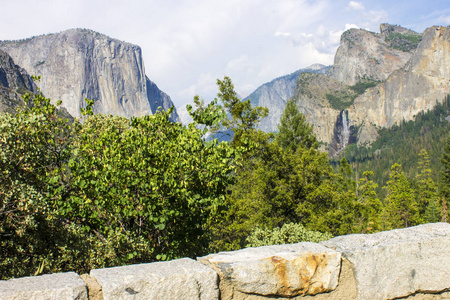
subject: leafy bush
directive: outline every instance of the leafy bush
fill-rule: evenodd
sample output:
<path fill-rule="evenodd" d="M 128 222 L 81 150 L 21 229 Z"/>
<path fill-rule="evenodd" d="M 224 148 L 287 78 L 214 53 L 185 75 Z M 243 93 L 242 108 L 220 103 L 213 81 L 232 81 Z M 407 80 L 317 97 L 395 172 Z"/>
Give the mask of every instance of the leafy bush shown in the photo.
<path fill-rule="evenodd" d="M 258 227 L 254 229 L 250 235 L 246 239 L 246 247 L 256 247 L 270 245 L 289 244 L 301 242 L 314 242 L 316 243 L 327 240 L 333 237 L 330 233 L 323 233 L 316 231 L 309 230 L 302 225 L 294 223 L 286 223 L 281 228 L 279 227 L 272 229 L 263 229 Z"/>
<path fill-rule="evenodd" d="M 202 139 L 204 132 L 191 124 L 188 128 L 169 120 L 171 110 L 129 120 L 119 117 L 99 115 L 91 116 L 93 101 L 88 101 L 88 106 L 82 113 L 89 115 L 82 124 L 76 120 L 73 124 L 59 117 L 56 108 L 50 100 L 39 94 L 32 97 L 25 97 L 29 104 L 14 116 L 7 113 L 0 115 L 0 269 L 1 279 L 45 273 L 69 271 L 86 272 L 90 269 L 205 254 L 209 240 L 208 225 L 221 210 L 228 185 L 233 179 L 230 175 L 234 168 L 237 151 L 226 143 L 206 142 Z"/>
<path fill-rule="evenodd" d="M 129 120 L 121 117 L 112 117 L 97 115 L 87 118 L 78 134 L 80 138 L 74 143 L 75 155 L 69 163 L 72 179 L 71 185 L 74 191 L 67 200 L 61 199 L 57 204 L 61 213 L 81 224 L 88 230 L 95 229 L 107 237 L 108 232 L 122 230 L 124 235 L 133 240 L 138 236 L 145 237 L 143 246 L 145 253 L 129 248 L 123 248 L 124 263 L 134 263 L 159 259 L 169 259 L 201 253 L 208 243 L 204 233 L 204 226 L 212 215 L 218 213 L 223 201 L 227 186 L 231 179 L 228 175 L 233 169 L 234 150 L 226 143 L 206 142 L 202 139 L 203 131 L 192 126 L 186 127 L 179 123 L 174 123 L 169 120 L 170 112 L 158 112 L 157 114 Z"/>

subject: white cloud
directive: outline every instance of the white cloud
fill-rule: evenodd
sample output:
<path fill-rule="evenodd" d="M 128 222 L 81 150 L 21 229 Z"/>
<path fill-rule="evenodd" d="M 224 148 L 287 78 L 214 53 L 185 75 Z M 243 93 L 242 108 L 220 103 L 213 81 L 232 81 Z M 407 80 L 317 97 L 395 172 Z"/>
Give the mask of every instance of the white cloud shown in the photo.
<path fill-rule="evenodd" d="M 351 1 L 348 4 L 348 8 L 350 9 L 359 10 L 363 10 L 365 9 L 362 3 L 361 2 Z"/>
<path fill-rule="evenodd" d="M 367 24 L 376 24 L 378 25 L 386 20 L 387 20 L 388 16 L 387 12 L 383 10 L 379 11 L 370 11 L 366 13 L 365 14 L 365 18 L 367 18 L 368 22 L 365 23 Z"/>
<path fill-rule="evenodd" d="M 275 36 L 279 36 L 288 37 L 292 34 L 288 32 L 281 32 L 277 31 L 275 34 Z"/>
<path fill-rule="evenodd" d="M 349 23 L 345 24 L 345 31 L 352 28 L 356 28 L 356 29 L 360 28 L 360 27 L 354 24 L 347 24 Z"/>
<path fill-rule="evenodd" d="M 441 16 L 440 16 L 438 20 L 446 25 L 449 25 L 450 23 L 450 15 L 443 15 Z"/>
<path fill-rule="evenodd" d="M 388 13 L 383 10 L 367 10 L 361 2 L 353 1 L 349 1 L 347 8 L 349 11 L 353 11 L 357 14 L 353 17 L 349 17 L 358 21 L 359 26 L 354 24 L 346 24 L 346 30 L 352 28 L 364 28 L 368 30 L 373 30 L 378 27 L 380 23 L 388 21 Z"/>

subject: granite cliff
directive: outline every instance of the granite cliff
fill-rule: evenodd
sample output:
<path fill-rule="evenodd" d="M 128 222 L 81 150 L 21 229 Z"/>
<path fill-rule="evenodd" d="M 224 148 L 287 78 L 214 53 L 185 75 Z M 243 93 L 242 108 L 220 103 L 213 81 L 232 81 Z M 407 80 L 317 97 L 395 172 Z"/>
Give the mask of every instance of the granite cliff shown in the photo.
<path fill-rule="evenodd" d="M 86 29 L 71 29 L 60 33 L 44 35 L 24 40 L 0 42 L 0 48 L 9 54 L 13 58 L 14 62 L 24 68 L 31 75 L 41 75 L 41 81 L 38 85 L 45 96 L 55 100 L 62 99 L 62 106 L 66 108 L 73 117 L 80 117 L 80 108 L 85 105 L 84 98 L 95 99 L 94 112 L 123 116 L 127 117 L 153 114 L 159 106 L 166 109 L 174 105 L 169 96 L 164 93 L 146 76 L 140 47 L 135 45 L 110 38 L 102 34 Z M 175 110 L 171 118 L 178 122 L 178 116 Z"/>
<path fill-rule="evenodd" d="M 16 106 L 24 105 L 23 96 L 26 92 L 31 93 L 36 91 L 36 87 L 33 81 L 26 71 L 15 64 L 12 58 L 4 51 L 0 50 L 0 111 L 3 111 L 13 113 Z"/>
<path fill-rule="evenodd" d="M 384 24 L 380 25 L 380 34 L 358 29 L 351 29 L 343 34 L 340 46 L 336 54 L 335 64 L 330 70 L 327 76 L 316 74 L 300 74 L 293 97 L 299 109 L 313 126 L 318 137 L 325 145 L 331 156 L 337 155 L 349 144 L 354 142 L 363 143 L 373 141 L 377 136 L 377 130 L 382 127 L 389 127 L 402 121 L 412 120 L 418 112 L 432 108 L 450 92 L 450 27 L 434 26 L 426 29 L 422 35 L 398 26 Z"/>
<path fill-rule="evenodd" d="M 437 101 L 441 102 L 446 94 L 450 94 L 450 27 L 434 26 L 425 30 L 422 36 L 422 40 L 418 46 L 414 54 L 405 66 L 389 75 L 387 79 L 375 87 L 368 90 L 354 101 L 354 105 L 349 108 L 349 117 L 352 123 L 362 127 L 361 136 L 358 142 L 370 141 L 372 136 L 364 133 L 374 131 L 369 127 L 389 127 L 404 120 L 412 120 L 418 112 L 431 109 L 436 105 Z"/>
<path fill-rule="evenodd" d="M 342 34 L 339 47 L 335 56 L 334 63 L 329 72 L 329 76 L 334 79 L 349 85 L 353 85 L 357 83 L 362 79 L 369 79 L 379 81 L 386 80 L 389 75 L 394 71 L 404 66 L 412 56 L 412 52 L 417 44 L 406 45 L 409 39 L 405 38 L 411 36 L 420 38 L 420 34 L 398 26 L 394 26 L 383 23 L 380 27 L 380 33 L 371 32 L 361 29 L 352 29 L 348 30 Z"/>
<path fill-rule="evenodd" d="M 407 67 L 421 56 L 435 55 L 428 51 L 424 50 L 430 47 L 427 37 L 422 38 L 422 34 L 396 25 L 381 24 L 379 33 L 372 32 L 361 29 L 350 29 L 342 34 L 340 45 L 336 53 L 333 66 L 314 65 L 291 74 L 276 79 L 260 87 L 248 97 L 254 105 L 269 107 L 269 116 L 261 122 L 259 128 L 265 131 L 276 131 L 279 119 L 284 109 L 286 101 L 291 98 L 295 100 L 300 112 L 304 113 L 309 123 L 313 125 L 318 138 L 329 152 L 331 156 L 338 155 L 349 143 L 373 141 L 377 135 L 377 128 L 390 126 L 404 119 L 409 119 L 420 110 L 433 107 L 436 101 L 423 100 L 428 105 L 421 105 L 419 110 L 402 107 L 407 112 L 412 111 L 400 116 L 392 110 L 386 113 L 372 111 L 382 106 L 382 100 L 367 99 L 375 86 L 381 86 L 387 82 L 392 81 L 391 77 L 396 72 L 403 72 L 410 73 L 411 67 Z M 426 94 L 427 85 L 410 82 L 415 87 L 397 86 L 391 85 L 391 93 L 397 89 L 409 90 L 416 89 L 418 95 Z M 433 96 L 440 100 L 445 96 L 445 88 L 434 92 Z M 440 63 L 437 58 L 429 69 L 445 67 L 445 62 Z M 376 118 L 384 118 L 391 121 L 381 122 Z M 386 101 L 396 101 L 388 95 Z M 445 38 L 435 43 L 444 43 Z M 377 126 L 366 126 L 373 123 Z M 439 55 L 446 51 L 442 49 Z M 416 79 L 421 82 L 424 78 Z M 410 103 L 405 105 L 415 105 Z"/>

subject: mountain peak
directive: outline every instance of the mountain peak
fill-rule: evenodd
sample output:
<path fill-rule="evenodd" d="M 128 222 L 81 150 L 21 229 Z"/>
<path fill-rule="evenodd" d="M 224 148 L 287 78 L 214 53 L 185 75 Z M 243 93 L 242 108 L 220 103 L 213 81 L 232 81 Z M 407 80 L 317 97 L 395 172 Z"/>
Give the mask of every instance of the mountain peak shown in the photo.
<path fill-rule="evenodd" d="M 398 25 L 394 25 L 386 23 L 382 23 L 381 25 L 380 23 L 380 34 L 386 36 L 388 36 L 394 33 L 398 33 L 406 35 L 422 35 L 412 30 Z"/>
<path fill-rule="evenodd" d="M 325 68 L 326 66 L 322 64 L 316 63 L 311 65 L 310 66 L 305 68 L 306 69 L 315 70 L 319 70 Z"/>
<path fill-rule="evenodd" d="M 0 48 L 9 54 L 17 64 L 24 68 L 29 74 L 42 75 L 39 87 L 44 94 L 55 101 L 62 100 L 62 106 L 66 108 L 73 117 L 80 117 L 80 108 L 85 107 L 84 98 L 95 99 L 94 112 L 99 113 L 110 114 L 128 117 L 154 114 L 158 106 L 166 108 L 173 106 L 169 96 L 162 92 L 146 77 L 144 67 L 141 48 L 136 45 L 111 38 L 105 35 L 89 29 L 75 28 L 56 33 L 43 35 L 23 40 L 0 42 Z M 177 120 L 177 116 L 175 111 L 172 119 Z"/>

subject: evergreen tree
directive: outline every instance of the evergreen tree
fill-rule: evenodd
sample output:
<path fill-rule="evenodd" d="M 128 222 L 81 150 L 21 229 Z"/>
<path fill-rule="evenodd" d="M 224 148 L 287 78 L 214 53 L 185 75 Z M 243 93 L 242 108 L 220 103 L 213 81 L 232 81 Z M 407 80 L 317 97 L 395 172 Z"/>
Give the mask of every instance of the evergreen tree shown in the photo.
<path fill-rule="evenodd" d="M 447 207 L 450 197 L 450 134 L 446 140 L 443 153 L 441 158 L 442 170 L 440 178 L 440 191 L 442 195 L 442 208 L 441 216 L 442 220 L 449 220 Z"/>
<path fill-rule="evenodd" d="M 381 229 L 381 221 L 380 214 L 382 210 L 382 204 L 380 200 L 377 195 L 376 190 L 378 186 L 372 179 L 374 174 L 372 171 L 367 171 L 363 173 L 364 177 L 359 180 L 359 194 L 358 203 L 360 206 L 359 229 L 358 231 L 362 233 L 370 233 L 378 231 Z"/>
<path fill-rule="evenodd" d="M 403 172 L 401 165 L 397 163 L 391 166 L 390 180 L 387 183 L 386 190 L 387 188 L 387 196 L 385 200 L 386 204 L 385 205 L 386 229 L 390 229 L 413 226 L 419 224 L 419 212 L 413 195 L 414 195 L 409 183 Z"/>
<path fill-rule="evenodd" d="M 331 187 L 327 179 L 333 176 L 326 154 L 314 149 L 298 148 L 296 152 L 287 151 L 274 142 L 272 142 L 259 149 L 252 158 L 247 160 L 235 173 L 235 184 L 230 187 L 230 192 L 226 199 L 228 208 L 215 225 L 215 242 L 211 244 L 211 251 L 235 250 L 245 246 L 245 238 L 257 227 L 271 229 L 290 222 L 317 227 L 316 217 L 331 209 L 332 197 L 336 195 L 322 193 L 317 190 L 323 190 L 335 192 L 335 188 Z M 326 225 L 317 230 L 328 231 Z"/>
<path fill-rule="evenodd" d="M 440 218 L 439 216 L 440 212 L 438 197 L 435 183 L 432 178 L 432 171 L 430 167 L 430 160 L 427 152 L 425 149 L 421 149 L 419 156 L 418 169 L 418 173 L 416 176 L 416 186 L 415 190 L 416 194 L 416 200 L 418 205 L 419 213 L 421 217 L 423 222 L 438 222 Z"/>
<path fill-rule="evenodd" d="M 291 149 L 294 153 L 297 148 L 301 147 L 318 149 L 319 144 L 314 134 L 312 126 L 308 124 L 304 115 L 299 112 L 295 103 L 292 99 L 287 102 L 285 110 L 284 110 L 278 126 L 279 131 L 275 138 L 282 148 Z"/>
<path fill-rule="evenodd" d="M 328 226 L 332 229 L 330 231 L 337 235 L 342 235 L 352 233 L 357 231 L 357 222 L 356 224 L 357 217 L 360 213 L 360 207 L 357 203 L 356 198 L 356 183 L 353 177 L 353 171 L 346 158 L 341 158 L 339 172 L 335 174 L 332 186 L 334 190 L 334 194 L 333 198 L 334 202 L 334 207 L 327 212 L 327 222 L 333 221 L 335 223 Z"/>

